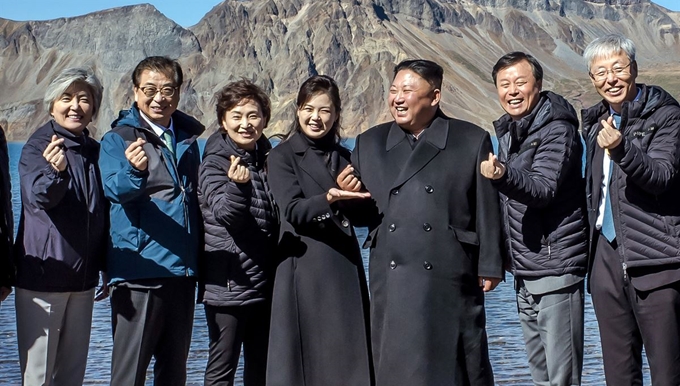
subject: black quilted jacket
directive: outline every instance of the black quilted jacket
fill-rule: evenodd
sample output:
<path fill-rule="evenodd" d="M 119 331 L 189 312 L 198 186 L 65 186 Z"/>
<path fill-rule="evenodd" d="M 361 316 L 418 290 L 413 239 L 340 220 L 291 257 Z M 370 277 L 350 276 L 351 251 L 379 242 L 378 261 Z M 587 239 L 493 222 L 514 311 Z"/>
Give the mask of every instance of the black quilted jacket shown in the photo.
<path fill-rule="evenodd" d="M 499 159 L 508 167 L 505 175 L 494 183 L 500 194 L 505 244 L 513 274 L 522 277 L 540 277 L 567 274 L 585 275 L 587 260 L 588 242 L 585 185 L 582 175 L 582 145 L 578 132 L 578 119 L 572 106 L 562 97 L 551 92 L 542 92 L 538 104 L 529 115 L 515 122 L 506 114 L 494 123 L 499 144 Z"/>
<path fill-rule="evenodd" d="M 609 152 L 614 165 L 610 185 L 613 216 L 617 240 L 623 261 L 629 268 L 680 263 L 680 181 L 677 177 L 680 166 L 680 106 L 674 98 L 659 87 L 639 84 L 641 95 L 637 102 L 624 102 L 622 107 L 620 129 L 623 134 L 623 142 Z M 586 173 L 590 224 L 594 226 L 597 216 L 601 188 L 603 151 L 597 144 L 596 139 L 601 127 L 600 121 L 609 117 L 609 106 L 604 101 L 582 112 L 583 132 L 587 145 Z"/>
<path fill-rule="evenodd" d="M 266 155 L 272 147 L 264 135 L 258 140 L 256 152 L 248 152 L 238 147 L 221 128 L 208 139 L 200 168 L 198 197 L 205 226 L 205 250 L 199 262 L 199 301 L 214 306 L 237 306 L 268 300 L 271 292 L 271 269 L 275 263 L 274 251 L 277 233 L 277 223 L 268 191 L 264 167 Z M 231 154 L 241 158 L 241 162 L 247 164 L 251 175 L 250 182 L 243 184 L 235 183 L 227 177 Z"/>

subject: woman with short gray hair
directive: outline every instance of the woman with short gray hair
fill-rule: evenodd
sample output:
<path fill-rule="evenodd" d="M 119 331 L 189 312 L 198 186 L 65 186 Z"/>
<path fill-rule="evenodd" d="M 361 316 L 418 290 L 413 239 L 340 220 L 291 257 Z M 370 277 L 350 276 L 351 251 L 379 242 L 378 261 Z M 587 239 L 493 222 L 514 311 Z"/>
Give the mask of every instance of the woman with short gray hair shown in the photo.
<path fill-rule="evenodd" d="M 103 89 L 98 79 L 91 70 L 72 68 L 63 71 L 48 85 L 44 101 L 52 119 L 34 132 L 23 147 L 19 165 L 22 211 L 15 248 L 16 280 L 16 314 L 18 346 L 23 385 L 82 385 L 87 361 L 95 288 L 99 280 L 99 271 L 104 261 L 108 230 L 108 206 L 104 197 L 98 165 L 99 143 L 90 137 L 87 126 L 99 110 Z"/>

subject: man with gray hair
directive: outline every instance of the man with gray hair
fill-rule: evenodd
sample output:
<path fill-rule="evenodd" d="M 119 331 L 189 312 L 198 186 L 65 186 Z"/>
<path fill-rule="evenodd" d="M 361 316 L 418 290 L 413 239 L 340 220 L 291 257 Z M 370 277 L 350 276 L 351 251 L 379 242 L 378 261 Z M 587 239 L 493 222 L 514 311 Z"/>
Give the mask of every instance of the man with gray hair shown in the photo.
<path fill-rule="evenodd" d="M 603 99 L 600 103 L 582 111 L 582 128 L 587 147 L 586 170 L 589 216 L 591 230 L 590 289 L 599 326 L 607 385 L 642 385 L 642 348 L 644 344 L 654 385 L 680 385 L 680 377 L 680 240 L 680 181 L 677 177 L 680 167 L 680 104 L 661 87 L 635 83 L 638 72 L 634 43 L 622 35 L 608 35 L 595 40 L 586 47 L 584 56 L 593 85 Z"/>

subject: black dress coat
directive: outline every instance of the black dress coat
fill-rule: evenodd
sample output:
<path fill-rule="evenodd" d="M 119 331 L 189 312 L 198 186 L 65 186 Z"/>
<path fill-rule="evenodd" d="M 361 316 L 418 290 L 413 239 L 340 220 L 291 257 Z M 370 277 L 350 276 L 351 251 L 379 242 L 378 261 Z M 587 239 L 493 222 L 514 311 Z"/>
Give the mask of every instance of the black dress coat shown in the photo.
<path fill-rule="evenodd" d="M 268 158 L 268 174 L 270 187 L 274 200 L 280 211 L 281 223 L 279 249 L 282 259 L 277 268 L 274 284 L 267 372 L 267 386 L 362 386 L 371 384 L 371 372 L 368 327 L 368 291 L 359 247 L 350 219 L 340 203 L 329 204 L 325 196 L 329 189 L 337 186 L 322 157 L 310 148 L 309 141 L 301 134 L 293 134 L 290 138 L 273 149 Z M 338 145 L 339 159 L 336 175 L 349 163 L 350 152 Z"/>
<path fill-rule="evenodd" d="M 376 382 L 377 386 L 493 385 L 493 375 L 489 360 L 485 327 L 484 295 L 478 284 L 478 276 L 502 278 L 503 272 L 498 194 L 489 180 L 480 175 L 479 166 L 492 150 L 489 134 L 468 122 L 438 116 L 412 146 L 407 134 L 395 123 L 386 123 L 373 128 L 358 136 L 352 158 L 352 164 L 363 183 L 377 203 L 382 221 L 371 231 L 367 243 L 370 247 L 371 333 Z"/>

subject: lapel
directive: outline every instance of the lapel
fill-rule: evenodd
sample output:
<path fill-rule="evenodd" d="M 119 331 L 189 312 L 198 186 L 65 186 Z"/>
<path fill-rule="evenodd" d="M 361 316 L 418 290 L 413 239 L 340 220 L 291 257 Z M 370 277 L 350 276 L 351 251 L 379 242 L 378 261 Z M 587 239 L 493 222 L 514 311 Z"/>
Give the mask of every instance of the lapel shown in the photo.
<path fill-rule="evenodd" d="M 331 176 L 322 159 L 312 151 L 300 133 L 296 133 L 290 138 L 291 148 L 292 148 L 297 162 L 301 169 L 305 171 L 314 182 L 324 191 L 336 186 L 336 182 Z"/>
<path fill-rule="evenodd" d="M 439 152 L 445 148 L 448 136 L 448 119 L 437 116 L 427 129 L 427 133 L 424 133 L 424 138 L 420 139 L 423 143 L 418 144 L 408 157 L 401 171 L 397 176 L 392 184 L 391 189 L 398 187 L 402 185 L 416 174 L 434 158 Z M 389 132 L 387 143 L 389 147 L 391 134 L 396 129 L 402 131 L 403 139 L 399 146 L 410 146 L 401 129 L 394 123 Z M 391 149 L 388 148 L 388 154 Z"/>

